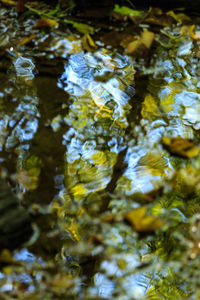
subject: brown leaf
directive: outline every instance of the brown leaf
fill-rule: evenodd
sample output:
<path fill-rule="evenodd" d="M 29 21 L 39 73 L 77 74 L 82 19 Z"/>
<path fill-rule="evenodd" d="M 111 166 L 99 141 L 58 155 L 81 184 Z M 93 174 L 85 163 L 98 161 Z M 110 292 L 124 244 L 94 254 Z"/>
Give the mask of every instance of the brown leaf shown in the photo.
<path fill-rule="evenodd" d="M 159 188 L 153 190 L 147 193 L 145 193 L 137 192 L 130 196 L 131 199 L 135 202 L 142 204 L 150 203 L 154 201 L 155 201 L 156 198 L 162 195 L 163 189 L 163 187 L 159 187 Z"/>
<path fill-rule="evenodd" d="M 155 34 L 152 32 L 145 29 L 142 34 L 141 37 L 142 40 L 145 46 L 149 49 L 151 46 L 154 40 Z"/>
<path fill-rule="evenodd" d="M 116 216 L 113 214 L 110 214 L 103 216 L 102 219 L 103 222 L 114 223 L 116 220 Z"/>
<path fill-rule="evenodd" d="M 53 289 L 54 288 L 61 290 L 59 289 L 64 289 L 69 288 L 72 284 L 73 286 L 73 281 L 71 276 L 66 274 L 56 274 L 51 281 L 51 285 Z"/>
<path fill-rule="evenodd" d="M 192 158 L 198 155 L 199 154 L 199 150 L 190 139 L 183 138 L 179 137 L 173 138 L 175 137 L 169 138 L 171 137 L 163 137 L 162 139 L 162 143 L 167 150 L 171 153 L 185 158 Z"/>
<path fill-rule="evenodd" d="M 24 46 L 24 45 L 29 43 L 37 36 L 34 34 L 29 35 L 31 36 L 25 37 L 18 43 L 18 46 Z"/>
<path fill-rule="evenodd" d="M 87 241 L 87 242 L 97 246 L 98 245 L 102 245 L 104 243 L 103 239 L 100 235 L 96 234 L 91 234 L 93 235 L 90 235 Z"/>
<path fill-rule="evenodd" d="M 19 171 L 17 178 L 18 179 L 18 183 L 24 188 L 28 190 L 33 190 L 37 188 L 38 182 L 38 174 L 33 172 L 36 169 L 31 169 L 33 170 L 23 170 Z"/>
<path fill-rule="evenodd" d="M 25 0 L 18 0 L 17 3 L 17 13 L 22 13 L 27 10 L 26 9 L 26 8 L 24 4 L 25 4 Z"/>
<path fill-rule="evenodd" d="M 150 7 L 148 12 L 144 19 L 143 18 L 143 23 L 148 23 L 161 26 L 171 26 L 173 21 L 173 18 L 165 13 L 164 14 L 160 8 L 152 7 Z"/>
<path fill-rule="evenodd" d="M 142 232 L 153 231 L 163 226 L 164 223 L 161 220 L 154 216 L 147 216 L 146 213 L 147 211 L 145 207 L 140 207 L 142 208 L 134 209 L 129 212 L 124 214 L 124 217 L 126 221 L 132 225 L 133 229 L 139 232 Z"/>
<path fill-rule="evenodd" d="M 15 259 L 12 254 L 8 249 L 3 249 L 0 253 L 0 264 L 7 265 L 21 265 L 21 262 L 20 262 L 16 260 Z"/>
<path fill-rule="evenodd" d="M 39 20 L 34 26 L 34 28 L 39 28 L 44 27 L 48 28 L 57 27 L 59 26 L 58 22 L 54 20 L 46 18 L 43 18 Z"/>
<path fill-rule="evenodd" d="M 129 55 L 133 55 L 138 57 L 142 57 L 146 56 L 146 55 L 152 44 L 154 40 L 154 33 L 149 31 L 145 29 L 142 33 L 140 38 L 129 43 L 127 47 L 126 52 Z"/>

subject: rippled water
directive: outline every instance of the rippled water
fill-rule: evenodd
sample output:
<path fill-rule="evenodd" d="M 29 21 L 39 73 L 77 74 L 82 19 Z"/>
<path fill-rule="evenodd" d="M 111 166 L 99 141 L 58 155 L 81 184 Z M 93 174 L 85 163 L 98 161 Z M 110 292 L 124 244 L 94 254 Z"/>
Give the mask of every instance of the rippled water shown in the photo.
<path fill-rule="evenodd" d="M 35 45 L 33 53 L 29 48 L 19 53 L 10 39 L 3 39 L 6 44 L 5 53 L 6 71 L 2 63 L 0 73 L 0 161 L 12 180 L 13 190 L 23 194 L 22 202 L 33 217 L 35 225 L 35 243 L 15 253 L 15 258 L 20 261 L 25 261 L 29 268 L 37 269 L 34 280 L 31 271 L 21 272 L 19 278 L 10 275 L 10 283 L 6 282 L 7 275 L 0 273 L 3 284 L 1 289 L 2 293 L 12 291 L 15 280 L 26 283 L 30 293 L 38 292 L 43 277 L 50 286 L 52 282 L 43 270 L 50 266 L 56 272 L 46 257 L 64 267 L 65 273 L 72 275 L 77 287 L 72 284 L 63 295 L 78 295 L 86 300 L 93 297 L 124 299 L 143 299 L 150 288 L 167 276 L 169 267 L 175 272 L 181 270 L 182 261 L 176 261 L 176 254 L 165 261 L 168 246 L 164 244 L 165 238 L 178 241 L 186 239 L 184 226 L 171 238 L 172 228 L 186 224 L 200 210 L 196 203 L 193 211 L 189 213 L 184 205 L 182 191 L 172 199 L 171 191 L 180 189 L 184 175 L 187 180 L 188 172 L 196 179 L 199 168 L 199 158 L 193 159 L 190 167 L 187 160 L 171 155 L 163 146 L 161 141 L 163 136 L 188 138 L 199 144 L 198 132 L 200 124 L 199 113 L 199 57 L 194 54 L 196 45 L 189 35 L 183 38 L 180 33 L 171 49 L 165 48 L 162 43 L 158 44 L 148 66 L 118 51 L 102 48 L 90 53 L 82 50 L 79 39 L 71 36 L 62 38 L 52 37 L 45 50 L 43 41 L 50 38 L 43 35 Z M 142 207 L 144 203 L 152 216 L 160 216 L 166 223 L 161 237 L 154 234 L 142 236 L 123 221 L 123 214 L 132 209 Z M 190 199 L 196 193 L 194 198 L 199 196 L 199 189 L 191 187 L 187 182 L 185 195 Z M 178 168 L 182 170 L 181 179 L 175 174 Z M 187 294 L 188 287 L 181 286 L 183 293 Z M 200 183 L 197 178 L 196 187 Z"/>

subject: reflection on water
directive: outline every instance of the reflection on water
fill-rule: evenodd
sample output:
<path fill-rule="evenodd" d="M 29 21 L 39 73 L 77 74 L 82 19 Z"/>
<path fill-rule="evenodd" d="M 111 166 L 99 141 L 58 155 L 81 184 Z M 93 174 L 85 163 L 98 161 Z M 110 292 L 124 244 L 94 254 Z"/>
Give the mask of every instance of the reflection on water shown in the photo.
<path fill-rule="evenodd" d="M 92 54 L 86 54 L 82 53 L 75 55 L 71 55 L 68 63 L 65 67 L 65 71 L 61 77 L 58 84 L 61 87 L 72 97 L 73 101 L 70 106 L 68 115 L 65 117 L 65 121 L 70 128 L 64 137 L 67 149 L 66 156 L 66 161 L 68 164 L 68 177 L 67 186 L 73 190 L 73 195 L 75 196 L 82 192 L 85 196 L 89 192 L 105 188 L 110 179 L 112 173 L 112 169 L 115 162 L 117 153 L 123 144 L 123 138 L 125 133 L 125 129 L 128 125 L 126 116 L 130 108 L 128 102 L 131 97 L 126 91 L 127 87 L 134 81 L 134 69 L 133 62 L 127 57 L 123 57 L 119 55 L 112 55 L 108 51 L 102 50 Z M 74 173 L 72 181 L 70 170 L 73 166 Z M 78 182 L 80 189 L 76 188 Z M 112 75 L 109 79 L 108 73 Z"/>
<path fill-rule="evenodd" d="M 104 298 L 110 298 L 121 293 L 123 299 L 142 299 L 145 295 L 146 289 L 151 286 L 151 281 L 142 268 L 153 264 L 155 272 L 166 272 L 167 267 L 155 262 L 162 253 L 155 254 L 156 260 L 149 255 L 150 247 L 154 250 L 153 237 L 147 237 L 143 242 L 139 239 L 141 232 L 133 231 L 124 221 L 123 215 L 127 210 L 140 207 L 141 203 L 151 203 L 150 212 L 156 215 L 162 213 L 169 207 L 179 222 L 187 222 L 178 196 L 175 208 L 168 198 L 164 205 L 161 198 L 153 207 L 154 198 L 147 193 L 162 190 L 166 182 L 170 181 L 176 171 L 177 162 L 185 166 L 186 162 L 174 158 L 162 147 L 161 140 L 163 136 L 194 138 L 200 124 L 199 113 L 199 71 L 195 59 L 190 56 L 193 44 L 189 41 L 181 42 L 176 45 L 173 55 L 164 50 L 151 61 L 148 68 L 138 66 L 134 60 L 129 57 L 103 49 L 90 53 L 79 51 L 72 54 L 67 52 L 64 57 L 62 74 L 58 76 L 44 74 L 36 74 L 37 64 L 29 57 L 14 55 L 8 74 L 0 74 L 2 81 L 0 96 L 1 117 L 0 124 L 0 158 L 10 175 L 17 174 L 17 189 L 24 193 L 23 201 L 28 206 L 38 225 L 41 237 L 33 247 L 33 254 L 24 249 L 15 254 L 15 259 L 29 263 L 31 275 L 21 274 L 20 280 L 28 285 L 30 290 L 36 291 L 43 276 L 50 287 L 54 284 L 53 289 L 60 288 L 57 281 L 46 278 L 43 271 L 37 272 L 33 280 L 31 276 L 35 264 L 49 268 L 37 255 L 48 255 L 66 263 L 65 270 L 76 275 L 78 288 L 82 285 L 86 286 L 84 296 L 90 294 Z M 136 90 L 143 75 L 147 76 L 145 90 Z M 12 290 L 14 285 L 6 283 L 1 290 L 2 292 Z M 53 211 L 59 219 L 44 217 Z M 136 192 L 143 195 L 142 201 L 137 201 L 135 197 Z M 70 49 L 70 41 L 65 40 L 61 44 Z M 9 280 L 14 282 L 16 278 L 11 276 Z M 93 277 L 93 285 L 87 284 Z M 180 183 L 177 175 L 175 185 Z M 73 277 L 72 292 L 75 287 Z"/>

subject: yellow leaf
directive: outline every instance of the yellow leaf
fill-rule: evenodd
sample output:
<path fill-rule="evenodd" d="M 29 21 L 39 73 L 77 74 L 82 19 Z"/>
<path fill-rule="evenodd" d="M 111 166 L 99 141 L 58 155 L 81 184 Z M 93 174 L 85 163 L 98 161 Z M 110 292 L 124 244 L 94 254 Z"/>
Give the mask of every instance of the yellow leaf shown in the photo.
<path fill-rule="evenodd" d="M 127 54 L 137 56 L 139 57 L 144 56 L 146 55 L 152 44 L 154 39 L 154 33 L 149 31 L 145 29 L 142 33 L 140 37 L 140 38 L 137 39 L 130 42 L 127 47 L 126 52 Z"/>
<path fill-rule="evenodd" d="M 51 281 L 51 285 L 53 288 L 60 289 L 69 288 L 73 283 L 72 277 L 70 275 L 64 274 L 58 274 L 54 276 Z"/>
<path fill-rule="evenodd" d="M 155 34 L 153 32 L 149 31 L 146 29 L 145 28 L 141 36 L 141 39 L 145 46 L 149 49 L 151 46 L 154 40 L 155 36 Z"/>
<path fill-rule="evenodd" d="M 161 106 L 164 112 L 168 113 L 172 111 L 174 106 L 175 98 L 174 100 L 175 93 L 173 92 L 171 92 L 168 96 L 161 100 Z"/>
<path fill-rule="evenodd" d="M 48 27 L 49 28 L 54 27 L 58 27 L 58 25 L 59 25 L 57 21 L 51 19 L 45 18 L 43 18 L 39 20 L 34 26 L 34 28 Z"/>
<path fill-rule="evenodd" d="M 185 158 L 192 158 L 198 155 L 199 154 L 199 150 L 190 139 L 183 138 L 179 137 L 173 138 L 175 137 L 169 138 L 171 137 L 163 137 L 162 140 L 163 145 L 164 145 L 169 152 Z"/>
<path fill-rule="evenodd" d="M 72 24 L 72 26 L 76 29 L 81 33 L 83 34 L 88 33 L 92 33 L 94 32 L 94 28 L 86 24 L 77 22 L 70 20 L 66 20 L 67 23 Z"/>
<path fill-rule="evenodd" d="M 185 14 L 183 13 L 177 13 L 177 15 L 174 11 L 170 10 L 172 11 L 169 11 L 165 14 L 169 16 L 170 16 L 177 22 L 182 23 L 186 21 L 187 22 L 189 21 L 190 23 L 191 19 L 191 18 Z"/>
<path fill-rule="evenodd" d="M 190 25 L 190 30 L 189 30 L 191 38 L 193 38 L 195 40 L 200 40 L 200 31 L 199 30 L 195 31 L 194 32 L 195 26 L 196 25 L 192 25 L 191 27 Z"/>
<path fill-rule="evenodd" d="M 86 35 L 85 33 L 82 39 L 83 47 L 83 48 L 88 51 L 90 52 L 93 51 L 97 50 L 97 46 L 91 37 L 87 32 Z"/>
<path fill-rule="evenodd" d="M 3 273 L 7 274 L 5 275 L 9 275 L 13 274 L 13 267 L 11 266 L 7 266 L 5 267 L 4 267 L 2 271 L 3 271 Z"/>
<path fill-rule="evenodd" d="M 147 216 L 141 220 L 141 225 L 140 223 L 141 231 L 153 231 L 163 226 L 163 222 L 159 219 L 153 216 Z"/>
<path fill-rule="evenodd" d="M 71 190 L 72 194 L 73 192 L 74 197 L 81 197 L 86 196 L 88 192 L 87 187 L 86 189 L 83 183 L 78 183 L 80 184 L 76 184 Z"/>
<path fill-rule="evenodd" d="M 17 5 L 17 1 L 7 0 L 1 0 L 2 3 L 8 6 L 16 6 Z"/>
<path fill-rule="evenodd" d="M 12 254 L 8 249 L 3 249 L 0 253 L 0 264 L 11 265 L 21 265 L 21 262 L 16 260 L 15 259 Z"/>
<path fill-rule="evenodd" d="M 26 44 L 27 44 L 33 40 L 36 36 L 35 34 L 31 34 L 30 36 L 26 37 L 23 38 L 18 44 L 18 46 L 22 46 Z"/>
<path fill-rule="evenodd" d="M 159 219 L 153 216 L 146 216 L 146 213 L 147 211 L 145 207 L 141 207 L 143 208 L 134 209 L 124 215 L 126 221 L 128 221 L 136 231 L 140 232 L 153 231 L 163 226 L 163 222 Z"/>

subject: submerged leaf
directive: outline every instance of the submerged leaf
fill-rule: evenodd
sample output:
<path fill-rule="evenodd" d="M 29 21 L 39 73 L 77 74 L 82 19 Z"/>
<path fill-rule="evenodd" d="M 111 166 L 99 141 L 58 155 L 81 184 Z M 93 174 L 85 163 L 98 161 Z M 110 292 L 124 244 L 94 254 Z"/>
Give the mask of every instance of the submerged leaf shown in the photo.
<path fill-rule="evenodd" d="M 31 34 L 30 36 L 26 37 L 23 38 L 18 44 L 18 46 L 23 46 L 31 42 L 36 36 L 35 34 Z"/>
<path fill-rule="evenodd" d="M 171 137 L 163 137 L 162 140 L 163 145 L 165 146 L 170 153 L 175 154 L 182 157 L 187 158 L 191 158 L 196 156 L 199 154 L 199 150 L 190 139 L 183 138 L 179 137 L 173 138 L 175 137 L 169 138 Z"/>
<path fill-rule="evenodd" d="M 189 30 L 191 38 L 193 38 L 195 40 L 200 40 L 200 31 L 199 30 L 195 30 L 195 25 L 193 25 L 189 27 Z"/>
<path fill-rule="evenodd" d="M 163 187 L 162 186 L 158 188 L 150 191 L 151 192 L 146 193 L 138 192 L 136 192 L 129 197 L 135 202 L 142 204 L 150 203 L 154 201 L 155 201 L 155 199 L 159 196 L 161 196 L 163 191 Z"/>
<path fill-rule="evenodd" d="M 183 13 L 175 13 L 175 12 L 171 10 L 172 11 L 169 11 L 166 13 L 167 15 L 172 17 L 176 22 L 183 23 L 186 21 L 186 22 L 191 21 L 191 18 L 185 14 Z"/>
<path fill-rule="evenodd" d="M 154 40 L 155 34 L 153 32 L 146 30 L 144 30 L 141 36 L 141 38 L 145 46 L 149 49 L 151 46 Z"/>
<path fill-rule="evenodd" d="M 173 20 L 171 16 L 164 13 L 163 12 L 160 8 L 154 7 L 150 7 L 148 12 L 143 21 L 143 22 L 157 25 L 162 26 L 169 26 L 171 25 Z"/>
<path fill-rule="evenodd" d="M 67 289 L 72 286 L 71 285 L 75 284 L 73 282 L 73 277 L 71 275 L 65 274 L 57 274 L 52 278 L 51 282 L 51 286 L 56 292 L 57 288 L 59 291 L 63 289 Z"/>
<path fill-rule="evenodd" d="M 72 219 L 71 224 L 67 229 L 67 231 L 68 229 L 74 239 L 77 241 L 80 241 L 80 237 L 79 232 L 78 233 L 79 228 L 78 224 Z"/>
<path fill-rule="evenodd" d="M 71 190 L 72 193 L 75 198 L 81 198 L 87 195 L 88 191 L 86 187 L 85 188 L 84 184 L 80 183 L 78 184 L 76 184 Z"/>
<path fill-rule="evenodd" d="M 34 28 L 49 27 L 47 28 L 58 27 L 59 25 L 60 24 L 56 21 L 52 19 L 44 18 L 40 19 L 34 26 Z"/>
<path fill-rule="evenodd" d="M 173 179 L 172 185 L 174 190 L 179 191 L 183 194 L 186 195 L 193 193 L 200 190 L 200 175 L 199 171 L 194 168 L 190 165 L 187 166 L 182 168 L 175 172 Z"/>
<path fill-rule="evenodd" d="M 144 30 L 140 38 L 129 43 L 126 50 L 126 53 L 130 55 L 139 56 L 145 56 L 150 48 L 154 40 L 154 33 L 147 30 Z"/>
<path fill-rule="evenodd" d="M 91 37 L 87 32 L 83 37 L 82 39 L 83 47 L 83 48 L 89 52 L 91 52 L 97 50 L 97 46 Z"/>
<path fill-rule="evenodd" d="M 12 255 L 12 253 L 7 249 L 3 249 L 0 253 L 0 264 L 9 264 L 7 265 L 11 264 L 10 265 L 20 264 L 20 263 L 16 261 Z"/>
<path fill-rule="evenodd" d="M 16 6 L 17 5 L 17 1 L 9 0 L 1 0 L 2 3 L 8 6 Z"/>
<path fill-rule="evenodd" d="M 100 165 L 101 165 L 105 164 L 107 160 L 106 155 L 103 151 L 99 151 L 95 153 L 89 158 L 91 159 L 93 164 Z"/>
<path fill-rule="evenodd" d="M 138 165 L 137 170 L 138 170 L 140 174 L 151 174 L 154 176 L 164 176 L 167 167 L 167 163 L 166 160 L 161 154 L 152 152 L 148 153 L 144 156 L 142 156 L 138 162 Z"/>
<path fill-rule="evenodd" d="M 94 28 L 86 24 L 73 21 L 69 20 L 65 21 L 70 24 L 81 33 L 83 34 L 92 33 L 94 32 Z"/>
<path fill-rule="evenodd" d="M 33 190 L 37 188 L 40 170 L 36 168 L 35 169 L 31 169 L 27 171 L 28 170 L 22 170 L 18 173 L 17 180 L 18 178 L 18 183 L 24 188 L 28 190 Z"/>
<path fill-rule="evenodd" d="M 157 106 L 156 100 L 151 94 L 147 94 L 145 97 L 144 102 L 142 104 L 142 117 L 145 119 L 153 119 L 158 117 L 160 113 L 159 109 L 158 108 L 158 104 Z"/>
<path fill-rule="evenodd" d="M 114 8 L 114 12 L 119 13 L 123 15 L 136 16 L 141 16 L 143 13 L 143 11 L 135 10 L 132 9 L 124 6 L 120 7 L 120 6 L 116 4 Z"/>
<path fill-rule="evenodd" d="M 136 231 L 140 232 L 153 231 L 163 226 L 163 222 L 159 219 L 153 216 L 147 216 L 146 214 L 147 210 L 145 207 L 141 207 L 143 208 L 134 209 L 124 215 L 126 221 L 128 221 Z"/>

